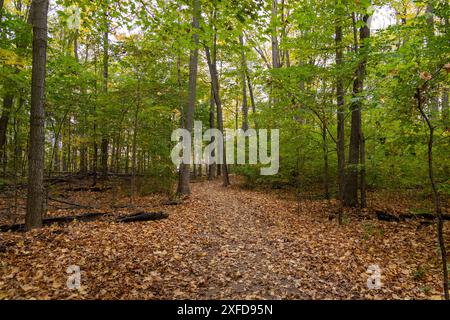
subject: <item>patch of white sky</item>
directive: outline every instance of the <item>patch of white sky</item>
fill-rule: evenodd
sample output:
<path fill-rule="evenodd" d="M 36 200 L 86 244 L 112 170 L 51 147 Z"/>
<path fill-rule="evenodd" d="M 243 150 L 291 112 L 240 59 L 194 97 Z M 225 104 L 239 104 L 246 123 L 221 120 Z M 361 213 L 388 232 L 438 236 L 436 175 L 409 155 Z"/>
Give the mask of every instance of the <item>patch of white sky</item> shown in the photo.
<path fill-rule="evenodd" d="M 375 7 L 375 11 L 371 18 L 370 23 L 370 27 L 372 31 L 376 31 L 388 28 L 390 26 L 395 24 L 396 22 L 396 13 L 394 9 L 389 6 L 385 5 L 380 7 Z"/>

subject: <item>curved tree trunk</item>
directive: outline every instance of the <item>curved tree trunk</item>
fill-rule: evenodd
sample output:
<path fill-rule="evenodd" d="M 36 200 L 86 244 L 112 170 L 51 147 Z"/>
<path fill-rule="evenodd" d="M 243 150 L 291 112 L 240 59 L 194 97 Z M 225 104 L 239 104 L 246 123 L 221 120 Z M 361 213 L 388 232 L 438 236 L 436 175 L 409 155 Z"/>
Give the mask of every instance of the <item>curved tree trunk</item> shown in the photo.
<path fill-rule="evenodd" d="M 417 107 L 429 130 L 428 153 L 428 173 L 434 201 L 435 213 L 438 221 L 437 226 L 437 236 L 440 249 L 442 263 L 444 296 L 446 300 L 450 300 L 449 287 L 448 265 L 446 248 L 444 236 L 444 217 L 442 213 L 442 208 L 440 196 L 434 177 L 433 162 L 434 131 L 435 129 L 430 120 L 429 116 L 425 112 L 423 106 L 423 98 L 421 89 L 417 88 L 416 96 L 417 102 Z"/>

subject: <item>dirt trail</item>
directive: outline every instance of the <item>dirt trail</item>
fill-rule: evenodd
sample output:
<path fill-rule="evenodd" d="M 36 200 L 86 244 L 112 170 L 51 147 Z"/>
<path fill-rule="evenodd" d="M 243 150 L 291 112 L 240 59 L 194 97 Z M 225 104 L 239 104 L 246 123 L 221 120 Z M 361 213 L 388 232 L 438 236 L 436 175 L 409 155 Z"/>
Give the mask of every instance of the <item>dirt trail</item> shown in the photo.
<path fill-rule="evenodd" d="M 179 206 L 155 206 L 154 210 L 163 210 L 171 214 L 169 219 L 157 222 L 122 224 L 107 222 L 75 223 L 65 227 L 52 227 L 26 234 L 2 234 L 2 242 L 6 244 L 6 250 L 0 250 L 0 298 L 133 299 L 395 299 L 421 299 L 439 295 L 440 275 L 433 226 L 417 231 L 414 223 L 391 223 L 351 221 L 340 229 L 334 221 L 329 221 L 327 203 L 322 201 L 309 201 L 302 204 L 301 213 L 297 213 L 297 203 L 260 192 L 244 190 L 237 187 L 223 188 L 219 181 L 192 183 L 192 196 Z M 71 265 L 81 266 L 81 291 L 69 291 L 66 286 L 67 277 L 66 268 Z M 372 265 L 378 265 L 382 273 L 382 289 L 368 290 L 366 270 Z"/>

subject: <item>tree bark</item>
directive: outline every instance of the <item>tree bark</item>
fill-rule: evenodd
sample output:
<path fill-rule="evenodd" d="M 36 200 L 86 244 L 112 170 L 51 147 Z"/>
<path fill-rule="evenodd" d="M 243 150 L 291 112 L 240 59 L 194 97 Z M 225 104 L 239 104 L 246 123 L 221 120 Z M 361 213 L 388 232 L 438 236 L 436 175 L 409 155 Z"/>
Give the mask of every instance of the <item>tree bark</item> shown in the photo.
<path fill-rule="evenodd" d="M 2 113 L 0 119 L 0 149 L 2 149 L 6 142 L 6 137 L 8 124 L 12 106 L 13 106 L 13 96 L 8 94 L 4 97 L 3 102 L 3 108 Z"/>
<path fill-rule="evenodd" d="M 449 94 L 449 90 L 445 88 L 444 87 L 444 91 L 442 95 L 442 106 L 441 111 L 442 115 L 442 119 L 444 127 L 446 130 L 450 130 L 450 113 Z"/>
<path fill-rule="evenodd" d="M 438 220 L 437 227 L 437 234 L 440 250 L 442 263 L 443 275 L 443 281 L 444 295 L 446 300 L 450 300 L 449 289 L 449 284 L 447 256 L 444 235 L 444 218 L 442 213 L 442 209 L 440 197 L 434 177 L 433 162 L 434 131 L 435 129 L 423 108 L 423 98 L 421 89 L 417 87 L 416 95 L 417 103 L 417 107 L 429 130 L 428 153 L 428 173 L 432 191 L 433 193 L 433 198 L 435 209 L 435 214 Z"/>
<path fill-rule="evenodd" d="M 108 93 L 109 61 L 109 25 L 108 21 L 109 1 L 106 1 L 104 5 L 104 19 L 103 42 L 103 92 L 105 95 Z M 101 168 L 102 178 L 106 179 L 108 175 L 108 162 L 109 142 L 107 133 L 105 127 L 102 134 L 101 149 Z"/>
<path fill-rule="evenodd" d="M 133 128 L 132 155 L 132 169 L 131 190 L 130 194 L 131 203 L 133 203 L 136 192 L 136 161 L 137 147 L 138 125 L 138 118 L 140 109 L 141 99 L 141 79 L 139 74 L 137 77 L 137 90 L 136 94 L 137 98 L 136 106 L 134 115 Z"/>
<path fill-rule="evenodd" d="M 366 65 L 367 61 L 364 50 L 364 41 L 370 37 L 370 30 L 367 24 L 369 17 L 367 14 L 363 17 L 364 27 L 360 27 L 360 49 L 358 49 L 358 43 L 357 36 L 355 36 L 355 52 L 360 55 L 360 60 L 353 85 L 353 97 L 354 101 L 350 106 L 352 114 L 351 121 L 351 127 L 349 151 L 349 158 L 347 171 L 344 201 L 346 206 L 351 207 L 356 207 L 358 204 L 358 188 L 359 184 L 358 180 L 361 151 L 363 154 L 365 153 L 360 150 L 362 146 L 361 142 L 362 138 L 362 122 L 361 117 L 362 101 L 361 94 L 364 89 L 364 82 L 366 70 Z M 355 20 L 354 18 L 354 29 L 356 34 Z"/>
<path fill-rule="evenodd" d="M 185 128 L 192 134 L 196 99 L 198 66 L 198 62 L 199 48 L 198 50 L 199 38 L 197 32 L 199 28 L 200 10 L 200 4 L 199 0 L 193 0 L 193 19 L 192 26 L 194 30 L 193 33 L 193 40 L 195 47 L 190 53 L 189 70 L 189 82 L 187 104 L 185 119 Z M 181 163 L 180 168 L 180 173 L 177 193 L 181 195 L 189 195 L 191 192 L 189 182 L 190 184 L 190 164 Z"/>
<path fill-rule="evenodd" d="M 44 102 L 45 86 L 47 51 L 47 17 L 49 4 L 49 0 L 35 0 L 32 2 L 31 17 L 31 21 L 33 28 L 33 50 L 32 73 L 31 96 L 30 126 L 29 159 L 28 194 L 27 201 L 26 224 L 26 229 L 29 230 L 42 227 L 42 221 L 44 214 L 45 198 L 44 186 L 43 182 L 44 178 L 44 169 L 45 117 Z"/>
<path fill-rule="evenodd" d="M 209 121 L 210 129 L 214 129 L 215 127 L 215 120 L 216 110 L 215 105 L 214 92 L 211 84 L 210 106 L 210 110 Z M 209 165 L 208 180 L 212 181 L 213 180 L 215 179 L 216 175 L 216 171 L 217 167 L 216 163 L 214 163 Z M 213 137 L 212 137 L 210 142 L 213 143 L 215 142 L 215 138 Z M 210 156 L 214 157 L 215 156 L 214 152 L 216 151 L 212 150 L 213 154 Z"/>
<path fill-rule="evenodd" d="M 343 63 L 342 41 L 343 35 L 341 18 L 342 20 L 341 10 L 336 7 L 336 22 L 335 33 L 336 55 L 336 65 L 338 74 L 336 80 L 337 110 L 337 146 L 338 168 L 338 184 L 340 205 L 339 216 L 339 224 L 341 225 L 343 222 L 344 190 L 345 184 L 345 109 L 344 111 L 345 103 L 345 94 L 343 81 L 340 69 Z M 338 6 L 338 0 L 335 5 Z"/>
<path fill-rule="evenodd" d="M 328 141 L 327 136 L 328 138 L 327 125 L 327 120 L 324 116 L 324 120 L 322 126 L 322 139 L 323 147 L 322 145 L 323 150 L 324 172 L 324 182 L 323 180 L 324 186 L 324 193 L 325 199 L 330 199 L 329 182 L 329 167 L 328 154 L 329 150 L 328 145 Z"/>
<path fill-rule="evenodd" d="M 218 119 L 218 127 L 219 131 L 223 134 L 224 130 L 223 125 L 223 118 L 222 105 L 219 93 L 219 85 L 217 68 L 216 64 L 212 62 L 209 46 L 205 46 L 205 51 L 208 65 L 210 73 L 213 90 L 214 97 L 217 109 Z M 228 172 L 228 168 L 226 160 L 226 150 L 225 146 L 222 146 L 223 164 L 222 166 L 223 186 L 226 187 L 230 185 L 230 182 Z"/>
<path fill-rule="evenodd" d="M 216 115 L 216 107 L 214 95 L 214 90 L 211 82 L 210 101 L 210 116 L 209 120 L 210 124 L 210 129 L 215 129 L 216 127 L 215 121 Z M 209 164 L 208 177 L 209 181 L 215 180 L 216 176 L 220 174 L 220 167 L 215 163 Z M 213 41 L 213 45 L 212 60 L 215 65 L 217 62 L 217 32 L 214 25 L 213 28 L 214 32 Z M 213 20 L 215 20 L 217 16 L 217 11 L 215 7 L 212 14 Z M 211 158 L 215 156 L 215 150 L 212 150 Z M 212 137 L 210 142 L 213 143 L 215 142 L 215 137 Z"/>
<path fill-rule="evenodd" d="M 242 78 L 243 96 L 242 105 L 243 119 L 242 130 L 247 131 L 249 127 L 248 122 L 248 109 L 247 88 L 247 76 L 246 78 L 247 70 L 246 56 L 245 54 L 244 39 L 242 35 L 240 35 L 239 38 L 240 43 L 241 47 L 241 58 Z"/>
<path fill-rule="evenodd" d="M 278 43 L 278 34 L 276 24 L 277 24 L 278 16 L 278 0 L 272 0 L 272 32 L 271 38 L 272 44 L 272 68 L 275 69 L 280 67 L 280 61 Z"/>

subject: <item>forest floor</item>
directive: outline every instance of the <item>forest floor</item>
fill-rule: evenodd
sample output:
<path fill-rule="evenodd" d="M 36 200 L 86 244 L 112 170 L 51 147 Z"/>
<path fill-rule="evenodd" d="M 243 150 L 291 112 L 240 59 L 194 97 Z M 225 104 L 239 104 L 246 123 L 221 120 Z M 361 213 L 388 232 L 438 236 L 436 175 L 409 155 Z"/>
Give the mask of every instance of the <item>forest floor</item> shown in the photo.
<path fill-rule="evenodd" d="M 329 215 L 336 203 L 320 200 L 306 200 L 299 203 L 287 195 L 244 189 L 236 184 L 228 188 L 222 188 L 220 181 L 192 183 L 192 195 L 179 205 L 164 205 L 165 197 L 154 195 L 136 199 L 137 206 L 146 210 L 167 212 L 170 216 L 166 220 L 123 224 L 104 220 L 86 223 L 74 222 L 65 226 L 54 226 L 27 233 L 0 233 L 0 299 L 439 299 L 441 291 L 441 273 L 434 225 L 421 226 L 419 221 L 387 222 L 350 215 L 341 227 Z M 69 193 L 70 201 L 88 203 L 100 207 L 127 202 L 111 192 L 97 193 L 83 191 Z M 70 291 L 67 287 L 67 267 L 77 265 L 81 270 L 81 290 Z M 376 265 L 380 268 L 382 286 L 377 290 L 370 290 L 367 285 L 369 267 Z M 52 208 L 51 215 L 74 214 L 69 210 Z M 131 213 L 135 209 L 125 208 L 115 210 L 115 214 Z M 445 239 L 450 239 L 450 231 L 447 227 Z"/>

